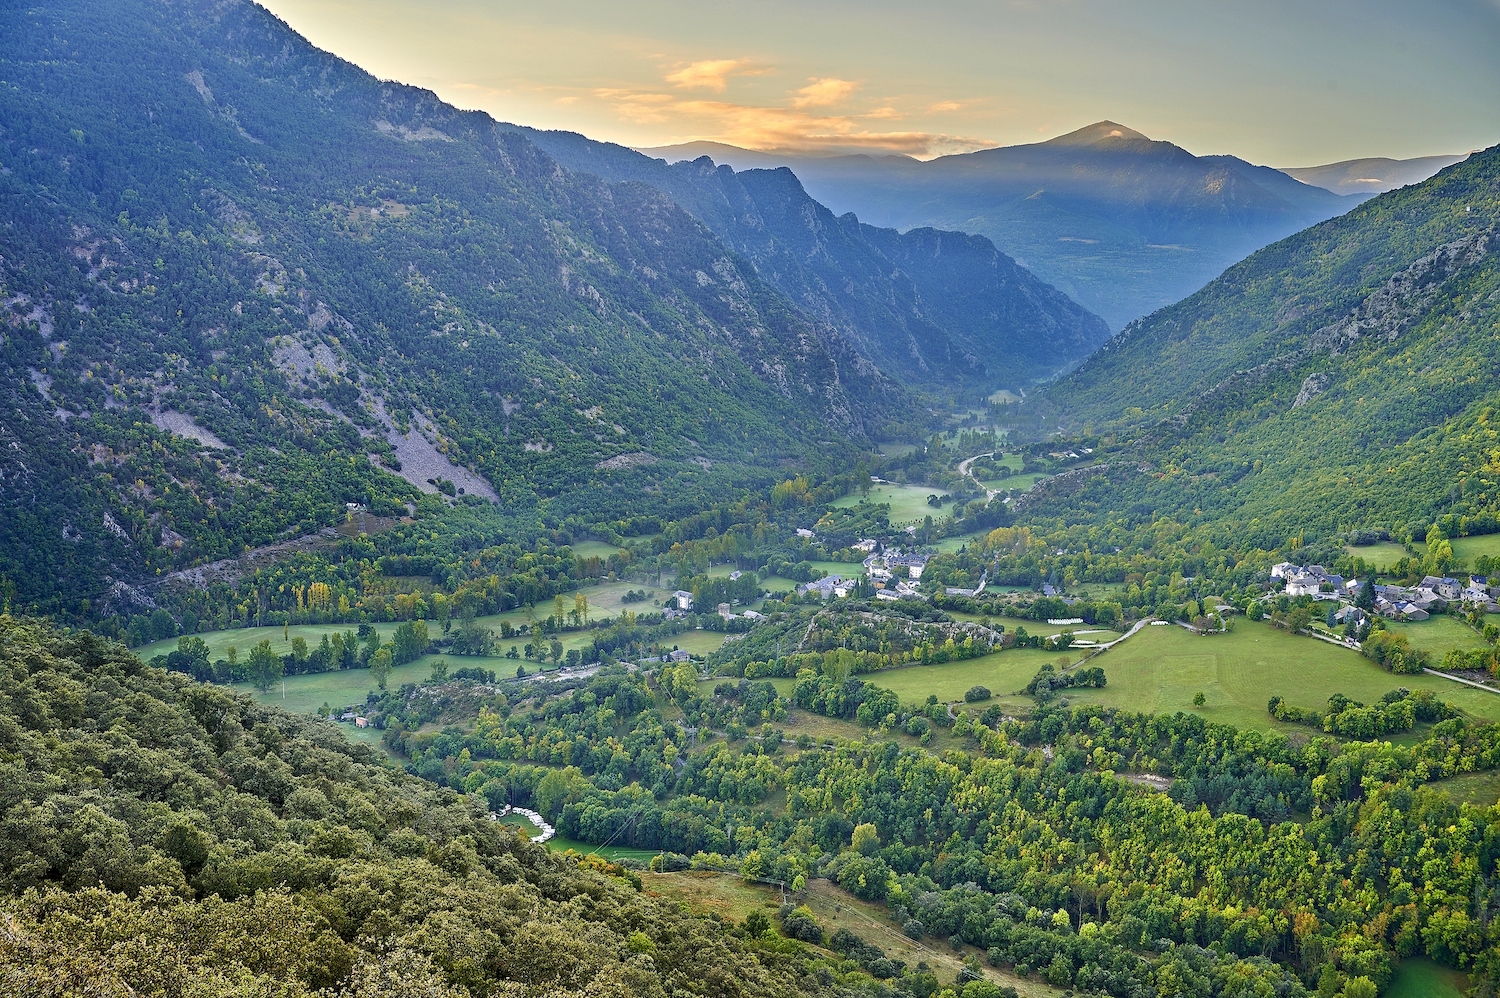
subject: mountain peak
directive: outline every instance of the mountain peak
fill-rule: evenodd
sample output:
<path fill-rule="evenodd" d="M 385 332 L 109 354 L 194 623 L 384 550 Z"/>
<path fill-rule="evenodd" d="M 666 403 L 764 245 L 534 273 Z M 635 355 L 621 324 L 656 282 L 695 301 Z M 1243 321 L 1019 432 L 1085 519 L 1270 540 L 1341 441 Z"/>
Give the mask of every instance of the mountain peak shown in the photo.
<path fill-rule="evenodd" d="M 1042 145 L 1051 146 L 1072 147 L 1092 145 L 1111 139 L 1120 139 L 1150 141 L 1149 137 L 1135 130 L 1108 120 L 1103 120 L 1046 141 Z"/>

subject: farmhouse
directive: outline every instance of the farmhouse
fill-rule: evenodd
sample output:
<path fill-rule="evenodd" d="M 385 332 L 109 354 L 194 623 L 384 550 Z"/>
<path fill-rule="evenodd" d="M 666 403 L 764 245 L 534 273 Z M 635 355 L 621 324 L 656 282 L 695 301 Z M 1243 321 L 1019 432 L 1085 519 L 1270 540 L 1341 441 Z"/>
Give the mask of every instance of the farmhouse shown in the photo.
<path fill-rule="evenodd" d="M 694 604 L 693 594 L 690 592 L 679 590 L 673 593 L 672 596 L 677 605 L 677 609 L 684 611 L 692 611 Z"/>

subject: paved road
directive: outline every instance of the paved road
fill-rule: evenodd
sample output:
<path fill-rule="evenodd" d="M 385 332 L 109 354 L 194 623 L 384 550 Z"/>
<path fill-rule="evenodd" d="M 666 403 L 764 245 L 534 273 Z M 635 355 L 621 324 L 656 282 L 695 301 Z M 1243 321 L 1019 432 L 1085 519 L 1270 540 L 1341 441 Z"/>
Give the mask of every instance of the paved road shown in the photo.
<path fill-rule="evenodd" d="M 1443 678 L 1492 693 L 1500 695 L 1500 690 L 1490 686 L 1477 682 L 1428 668 L 1424 668 L 1423 672 L 1429 674 Z"/>

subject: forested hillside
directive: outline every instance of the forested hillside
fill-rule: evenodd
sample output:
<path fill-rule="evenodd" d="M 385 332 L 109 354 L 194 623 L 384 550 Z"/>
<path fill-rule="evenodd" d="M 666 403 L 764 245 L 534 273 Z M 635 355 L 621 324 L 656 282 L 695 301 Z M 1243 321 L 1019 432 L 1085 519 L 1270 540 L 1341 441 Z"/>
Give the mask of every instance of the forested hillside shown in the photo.
<path fill-rule="evenodd" d="M 1021 267 L 984 237 L 924 227 L 904 232 L 862 224 L 852 213 L 837 216 L 810 197 L 789 169 L 735 171 L 705 158 L 669 165 L 626 148 L 572 133 L 517 128 L 565 166 L 613 181 L 638 180 L 662 190 L 755 264 L 759 273 L 790 297 L 811 317 L 836 328 L 886 373 L 930 390 L 948 392 L 1024 387 L 1081 361 L 1110 334 L 1104 322 Z"/>
<path fill-rule="evenodd" d="M 797 946 L 641 894 L 638 877 L 621 868 L 551 853 L 489 817 L 482 801 L 379 765 L 369 747 L 352 747 L 331 724 L 254 705 L 247 698 L 149 668 L 121 649 L 85 633 L 64 635 L 43 625 L 2 615 L 0 638 L 0 977 L 11 995 L 418 995 L 441 998 L 475 995 L 800 995 L 816 961 Z"/>
<path fill-rule="evenodd" d="M 1191 298 L 1129 326 L 1078 370 L 1048 389 L 1034 407 L 1068 428 L 1107 434 L 1111 486 L 1098 479 L 1085 492 L 1060 493 L 1045 509 L 1065 515 L 1134 508 L 1203 517 L 1264 529 L 1255 543 L 1271 549 L 1306 530 L 1309 536 L 1362 525 L 1414 530 L 1446 514 L 1476 514 L 1500 503 L 1495 407 L 1500 401 L 1500 247 L 1500 151 L 1498 147 L 1471 157 L 1419 186 L 1394 191 L 1253 255 Z"/>
<path fill-rule="evenodd" d="M 0 412 L 0 575 L 8 591 L 47 610 L 108 596 L 111 578 L 139 578 L 336 522 L 350 501 L 396 515 L 421 491 L 483 496 L 526 513 L 548 498 L 561 514 L 602 501 L 619 515 L 651 504 L 651 490 L 707 474 L 755 480 L 786 458 L 845 453 L 887 421 L 917 418 L 904 393 L 823 326 L 810 322 L 701 225 L 655 189 L 570 173 L 483 114 L 461 113 L 412 88 L 383 83 L 308 44 L 262 9 L 247 3 L 66 0 L 0 12 L 0 205 L 0 288 L 6 404 Z"/>

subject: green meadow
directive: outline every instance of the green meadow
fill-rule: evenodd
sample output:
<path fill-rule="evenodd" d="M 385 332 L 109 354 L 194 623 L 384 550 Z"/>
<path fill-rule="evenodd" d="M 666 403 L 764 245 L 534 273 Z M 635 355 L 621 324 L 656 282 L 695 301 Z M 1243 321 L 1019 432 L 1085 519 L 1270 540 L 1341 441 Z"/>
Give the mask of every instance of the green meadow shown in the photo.
<path fill-rule="evenodd" d="M 928 505 L 927 500 L 928 495 L 949 495 L 945 490 L 927 486 L 882 484 L 873 486 L 868 495 L 868 500 L 873 503 L 890 505 L 890 521 L 894 527 L 922 521 L 925 516 L 932 515 L 936 521 L 951 513 L 951 507 L 941 508 Z M 832 503 L 834 507 L 844 508 L 856 506 L 865 498 L 858 494 L 852 494 Z"/>
<path fill-rule="evenodd" d="M 1428 689 L 1475 717 L 1500 720 L 1500 696 L 1432 676 L 1394 676 L 1356 652 L 1241 619 L 1229 635 L 1199 636 L 1177 626 L 1149 626 L 1116 647 L 1089 660 L 1089 664 L 1103 667 L 1109 682 L 1105 688 L 1080 691 L 1070 699 L 1150 713 L 1197 712 L 1211 720 L 1259 730 L 1292 728 L 1271 721 L 1265 707 L 1270 696 L 1280 695 L 1300 706 L 1320 709 L 1335 692 L 1369 703 L 1395 688 Z M 1024 687 L 1042 664 L 1055 661 L 1059 653 L 1028 649 L 1007 651 L 967 661 L 883 671 L 862 677 L 898 693 L 904 701 L 919 701 L 934 693 L 943 701 L 957 700 L 974 684 L 989 687 L 1001 702 L 1018 702 L 1006 696 Z M 1199 691 L 1206 697 L 1204 707 L 1195 707 L 1192 701 Z"/>
<path fill-rule="evenodd" d="M 1487 555 L 1492 558 L 1500 557 L 1500 534 L 1483 535 L 1459 538 L 1452 541 L 1455 557 L 1471 562 L 1480 555 Z"/>
<path fill-rule="evenodd" d="M 1351 555 L 1362 559 L 1374 566 L 1379 571 L 1386 571 L 1397 561 L 1410 555 L 1402 545 L 1394 542 L 1381 542 L 1373 545 L 1361 546 L 1346 546 L 1345 550 Z"/>

